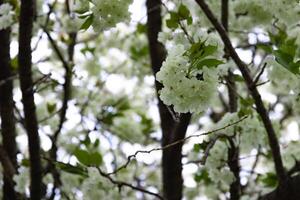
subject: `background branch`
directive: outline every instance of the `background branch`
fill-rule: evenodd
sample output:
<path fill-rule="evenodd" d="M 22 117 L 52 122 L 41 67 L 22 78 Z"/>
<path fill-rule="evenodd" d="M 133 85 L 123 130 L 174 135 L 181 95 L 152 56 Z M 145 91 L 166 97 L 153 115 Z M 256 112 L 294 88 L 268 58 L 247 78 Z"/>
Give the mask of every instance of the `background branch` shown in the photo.
<path fill-rule="evenodd" d="M 232 45 L 230 40 L 224 28 L 218 21 L 204 0 L 196 0 L 196 1 L 218 32 L 223 42 L 231 57 L 238 67 L 242 74 L 249 91 L 255 102 L 256 109 L 262 120 L 266 130 L 268 136 L 269 144 L 271 149 L 276 171 L 280 184 L 284 184 L 287 178 L 283 165 L 280 150 L 279 143 L 276 136 L 274 129 L 264 105 L 260 95 L 246 65 L 240 58 Z"/>

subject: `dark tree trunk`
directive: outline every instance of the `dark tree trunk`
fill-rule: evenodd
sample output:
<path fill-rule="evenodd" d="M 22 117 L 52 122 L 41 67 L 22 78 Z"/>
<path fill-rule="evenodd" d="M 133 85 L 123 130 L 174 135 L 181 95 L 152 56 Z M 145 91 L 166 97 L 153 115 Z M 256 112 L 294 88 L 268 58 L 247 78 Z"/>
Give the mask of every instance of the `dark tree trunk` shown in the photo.
<path fill-rule="evenodd" d="M 297 175 L 290 178 L 288 178 L 286 182 L 280 186 L 275 190 L 265 195 L 261 198 L 258 200 L 300 200 L 300 175 Z"/>
<path fill-rule="evenodd" d="M 3 147 L 3 151 L 5 151 L 8 156 L 8 158 L 12 165 L 14 171 L 16 171 L 17 165 L 16 157 L 17 151 L 16 141 L 15 138 L 16 134 L 15 127 L 14 111 L 13 92 L 13 83 L 12 76 L 13 76 L 10 65 L 10 29 L 0 30 L 0 104 L 1 124 L 1 128 Z M 14 190 L 14 184 L 11 177 L 4 176 L 3 183 L 3 200 L 11 200 L 18 199 Z M 4 1 L 0 0 L 0 6 Z M 4 173 L 8 173 L 5 170 Z"/>
<path fill-rule="evenodd" d="M 34 95 L 32 75 L 31 50 L 31 40 L 33 28 L 33 23 L 35 15 L 35 0 L 21 0 L 20 22 L 19 29 L 19 53 L 18 57 L 19 67 L 19 72 L 22 95 L 22 101 L 24 108 L 25 123 L 25 127 L 27 132 L 29 145 L 30 167 L 30 177 L 31 181 L 30 190 L 30 194 L 31 200 L 40 200 L 42 197 L 42 172 L 40 156 L 40 141 L 38 131 L 38 123 L 36 113 L 36 109 L 34 101 Z"/>
<path fill-rule="evenodd" d="M 165 199 L 170 200 L 178 200 L 182 198 L 183 183 L 182 174 L 182 144 L 180 144 L 163 150 L 162 160 L 163 188 L 163 195 Z M 148 20 L 147 24 L 148 30 L 148 37 L 152 69 L 154 75 L 159 71 L 162 64 L 165 59 L 166 55 L 166 51 L 163 44 L 157 41 L 158 34 L 161 30 L 162 21 L 161 14 L 161 0 L 147 0 L 147 10 Z M 172 117 L 167 106 L 158 98 L 158 107 L 161 121 L 162 135 L 162 146 L 165 146 L 177 140 L 179 140 L 185 137 L 187 127 L 189 123 L 191 115 L 189 114 L 185 114 L 181 116 L 179 122 L 176 122 Z M 155 81 L 155 85 L 157 93 L 162 87 L 162 86 L 159 82 Z"/>

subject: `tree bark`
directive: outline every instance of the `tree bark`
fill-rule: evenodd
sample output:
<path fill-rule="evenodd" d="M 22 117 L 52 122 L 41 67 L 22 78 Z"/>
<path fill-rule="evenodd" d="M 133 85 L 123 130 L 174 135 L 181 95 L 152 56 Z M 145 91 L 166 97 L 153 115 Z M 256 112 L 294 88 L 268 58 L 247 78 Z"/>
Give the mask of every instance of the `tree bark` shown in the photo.
<path fill-rule="evenodd" d="M 258 199 L 261 200 L 299 200 L 300 198 L 300 192 L 299 188 L 300 184 L 300 175 L 297 175 L 287 179 L 285 183 L 280 185 L 273 191 L 267 194 L 260 198 Z"/>
<path fill-rule="evenodd" d="M 239 200 L 241 192 L 240 177 L 239 149 L 237 145 L 232 142 L 228 150 L 228 165 L 231 171 L 234 175 L 235 176 L 235 180 L 230 186 L 230 200 Z M 229 68 L 228 73 L 228 74 L 225 78 L 227 86 L 229 103 L 228 104 L 229 112 L 233 113 L 237 111 L 238 107 L 237 100 L 238 100 L 236 90 L 236 85 L 232 71 Z M 229 5 L 229 0 L 221 0 L 221 21 L 222 25 L 227 33 L 228 33 L 228 27 Z M 224 56 L 228 61 L 229 55 L 229 54 L 226 48 L 224 50 L 225 52 L 225 56 Z"/>
<path fill-rule="evenodd" d="M 30 168 L 30 179 L 31 183 L 30 188 L 30 200 L 40 200 L 42 197 L 42 171 L 40 153 L 40 142 L 38 130 L 38 123 L 36 113 L 36 107 L 34 101 L 34 92 L 33 88 L 34 86 L 32 78 L 32 64 L 31 60 L 32 58 L 31 41 L 33 28 L 33 24 L 35 15 L 35 0 L 21 0 L 19 31 L 19 52 L 18 56 L 19 68 L 19 72 L 20 82 L 22 94 L 22 101 L 24 109 L 25 125 L 26 130 L 28 137 L 29 146 Z"/>
<path fill-rule="evenodd" d="M 162 164 L 163 186 L 163 195 L 165 199 L 170 200 L 178 200 L 182 198 L 183 185 L 182 170 L 182 144 L 169 148 L 164 149 L 162 153 Z M 166 57 L 166 51 L 163 44 L 158 41 L 158 34 L 161 30 L 162 23 L 161 12 L 161 0 L 147 0 L 147 13 L 148 19 L 147 23 L 148 33 L 148 39 L 150 51 L 151 63 L 154 76 L 159 71 L 162 64 Z M 181 139 L 185 137 L 186 131 L 191 118 L 191 114 L 182 114 L 178 123 L 173 119 L 171 114 L 167 106 L 162 102 L 157 94 L 158 98 L 158 107 L 161 121 L 162 137 L 162 141 L 161 145 L 164 146 Z M 159 82 L 155 81 L 155 85 L 157 93 L 163 86 Z"/>
<path fill-rule="evenodd" d="M 12 200 L 17 199 L 16 191 L 15 193 L 14 188 L 14 183 L 12 180 L 12 178 L 17 168 L 17 162 L 16 158 L 17 152 L 17 147 L 15 137 L 16 137 L 15 122 L 14 113 L 13 90 L 13 82 L 12 78 L 13 75 L 10 64 L 10 29 L 0 30 L 0 83 L 1 81 L 0 90 L 0 106 L 1 124 L 1 128 L 3 147 L 3 151 L 5 151 L 9 160 L 13 167 L 12 171 L 14 172 L 11 176 L 4 176 L 3 181 L 3 200 Z M 8 173 L 4 166 L 4 174 Z M 3 0 L 0 0 L 0 6 L 3 2 L 4 4 Z M 4 163 L 1 164 L 4 165 Z"/>

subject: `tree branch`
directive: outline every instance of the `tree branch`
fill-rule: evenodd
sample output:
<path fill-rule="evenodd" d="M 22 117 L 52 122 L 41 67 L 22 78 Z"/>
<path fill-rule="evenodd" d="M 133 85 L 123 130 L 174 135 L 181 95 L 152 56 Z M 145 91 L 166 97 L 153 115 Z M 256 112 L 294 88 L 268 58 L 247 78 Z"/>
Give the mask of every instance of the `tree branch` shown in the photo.
<path fill-rule="evenodd" d="M 40 142 L 38 130 L 38 125 L 36 113 L 36 107 L 34 101 L 34 96 L 32 76 L 32 64 L 31 60 L 32 56 L 31 44 L 31 40 L 33 28 L 33 23 L 35 15 L 35 0 L 21 0 L 19 31 L 19 52 L 18 56 L 19 68 L 18 67 L 19 72 L 20 82 L 22 94 L 22 101 L 24 109 L 25 122 L 25 126 L 28 137 L 29 146 L 30 168 L 30 177 L 31 181 L 30 192 L 31 200 L 40 200 L 42 197 L 42 169 L 40 157 Z"/>
<path fill-rule="evenodd" d="M 13 88 L 13 80 L 16 76 L 13 73 L 10 64 L 10 29 L 8 28 L 4 30 L 0 30 L 0 106 L 1 126 L 1 130 L 3 147 L 1 147 L 3 152 L 7 153 L 7 158 L 6 161 L 2 158 L 2 165 L 4 169 L 4 174 L 8 174 L 7 176 L 5 175 L 3 179 L 3 199 L 8 200 L 8 199 L 13 200 L 17 199 L 16 191 L 15 193 L 14 188 L 14 184 L 12 180 L 11 180 L 17 168 L 17 161 L 16 154 L 17 156 L 16 133 L 15 124 L 16 122 L 14 114 Z M 10 162 L 13 173 L 9 173 L 7 167 L 4 166 L 9 164 L 5 162 Z M 4 3 L 4 1 L 0 0 L 0 5 Z M 1 153 L 2 157 L 6 157 L 2 153 Z"/>
<path fill-rule="evenodd" d="M 115 185 L 117 185 L 120 190 L 123 186 L 128 187 L 134 190 L 139 191 L 145 194 L 151 195 L 157 198 L 158 199 L 163 200 L 164 198 L 160 195 L 156 193 L 150 191 L 138 186 L 135 186 L 129 183 L 123 181 L 119 181 L 114 179 L 108 174 L 104 173 L 98 166 L 97 169 L 100 175 L 107 179 L 112 183 Z"/>
<path fill-rule="evenodd" d="M 285 170 L 282 162 L 279 144 L 273 127 L 260 95 L 256 87 L 250 74 L 249 70 L 244 62 L 240 58 L 232 45 L 230 40 L 224 28 L 218 21 L 204 0 L 196 0 L 196 1 L 218 32 L 223 42 L 231 57 L 238 67 L 242 74 L 249 91 L 255 102 L 256 109 L 262 120 L 266 130 L 268 136 L 269 144 L 271 149 L 276 171 L 280 184 L 283 184 L 287 178 Z"/>
<path fill-rule="evenodd" d="M 239 200 L 240 198 L 241 191 L 240 176 L 240 167 L 239 158 L 239 147 L 233 143 L 231 137 L 229 141 L 231 145 L 228 150 L 228 165 L 231 171 L 234 175 L 235 176 L 235 180 L 230 186 L 230 199 L 233 200 Z M 229 68 L 228 73 L 228 74 L 225 78 L 227 84 L 229 103 L 229 112 L 233 113 L 237 112 L 238 106 L 238 97 L 236 92 L 237 90 L 236 84 L 234 79 L 234 75 L 230 69 Z M 228 31 L 228 27 L 229 5 L 229 0 L 222 0 L 221 9 L 221 21 L 225 31 L 227 32 Z M 225 57 L 228 61 L 229 55 L 229 51 L 225 48 Z"/>
<path fill-rule="evenodd" d="M 136 158 L 138 154 L 145 154 L 145 153 L 149 154 L 155 151 L 165 150 L 166 149 L 170 148 L 179 144 L 182 144 L 189 140 L 193 138 L 197 138 L 203 136 L 209 135 L 216 132 L 223 130 L 227 128 L 235 125 L 241 122 L 247 118 L 248 118 L 248 116 L 244 116 L 244 117 L 234 122 L 220 128 L 216 129 L 206 132 L 199 134 L 190 135 L 190 136 L 180 139 L 177 140 L 164 146 L 155 148 L 148 150 L 141 150 L 137 151 L 133 154 L 128 156 L 127 158 L 127 162 L 112 172 L 108 173 L 108 175 L 116 174 L 117 173 L 123 169 L 125 169 L 130 163 L 132 159 Z"/>

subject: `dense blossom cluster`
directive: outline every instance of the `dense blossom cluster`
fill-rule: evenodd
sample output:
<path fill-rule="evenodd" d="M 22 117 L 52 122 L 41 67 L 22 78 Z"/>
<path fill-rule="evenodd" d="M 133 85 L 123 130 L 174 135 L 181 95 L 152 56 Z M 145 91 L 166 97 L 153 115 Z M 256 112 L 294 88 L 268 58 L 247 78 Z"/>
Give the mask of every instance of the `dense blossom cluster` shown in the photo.
<path fill-rule="evenodd" d="M 280 22 L 290 26 L 298 22 L 300 18 L 299 12 L 300 8 L 299 1 L 297 0 L 266 0 L 262 1 L 258 0 L 243 0 L 239 1 L 233 1 L 233 5 L 234 11 L 238 14 L 240 18 L 244 18 L 243 22 L 248 22 L 247 24 L 255 23 L 257 25 L 270 25 L 271 20 L 276 18 Z"/>
<path fill-rule="evenodd" d="M 128 10 L 129 6 L 132 2 L 132 0 L 112 0 L 114 1 L 106 0 L 94 0 L 90 1 L 91 3 L 81 0 L 80 0 L 76 2 L 74 10 L 79 13 L 82 13 L 91 12 L 90 16 L 88 20 L 88 21 L 92 22 L 92 25 L 95 31 L 100 32 L 108 29 L 114 27 L 117 23 L 124 22 L 128 20 L 130 16 L 130 14 Z"/>
<path fill-rule="evenodd" d="M 269 68 L 268 73 L 268 77 L 270 81 L 271 79 L 271 84 L 270 89 L 276 94 L 281 95 L 284 100 L 288 103 L 293 105 L 293 109 L 295 113 L 295 114 L 299 115 L 300 113 L 300 88 L 299 90 L 300 79 L 299 75 L 294 74 L 290 72 L 279 64 L 273 60 L 268 60 Z"/>
<path fill-rule="evenodd" d="M 248 116 L 246 116 L 248 117 L 236 125 L 227 128 L 223 130 L 218 132 L 217 134 L 225 134 L 229 136 L 233 136 L 238 133 L 239 139 L 238 139 L 242 149 L 243 153 L 250 153 L 251 150 L 259 147 L 260 146 L 266 145 L 267 140 L 266 139 L 266 135 L 264 127 L 262 123 L 258 118 L 257 114 L 253 114 Z M 239 120 L 240 118 L 237 113 L 226 113 L 223 117 L 214 127 L 221 128 L 227 125 L 235 122 Z"/>
<path fill-rule="evenodd" d="M 84 181 L 81 186 L 82 186 L 82 190 L 84 198 L 84 199 L 88 200 L 103 199 L 107 200 L 111 199 L 115 199 L 117 200 L 122 199 L 120 195 L 117 191 L 118 190 L 108 179 L 101 177 L 98 170 L 95 168 L 92 167 L 88 168 L 88 178 L 84 180 Z"/>
<path fill-rule="evenodd" d="M 129 113 L 128 114 L 127 116 L 114 117 L 111 131 L 117 135 L 117 136 L 126 141 L 128 141 L 132 143 L 142 143 L 144 138 L 142 133 L 143 128 L 141 123 L 135 120 L 133 115 Z"/>
<path fill-rule="evenodd" d="M 117 23 L 125 21 L 130 17 L 128 10 L 129 5 L 132 3 L 132 0 L 112 0 L 114 1 L 108 0 L 92 0 L 93 4 L 95 5 L 92 9 L 94 16 L 93 28 L 98 31 L 100 31 L 104 30 L 108 28 L 114 27 Z"/>
<path fill-rule="evenodd" d="M 0 30 L 5 29 L 9 27 L 13 24 L 14 20 L 13 19 L 14 14 L 12 10 L 13 8 L 10 4 L 6 3 L 5 3 L 0 6 Z"/>
<path fill-rule="evenodd" d="M 208 170 L 209 176 L 213 182 L 217 183 L 216 184 L 220 183 L 225 186 L 226 186 L 230 185 L 235 179 L 233 174 L 228 168 L 226 164 L 226 162 L 228 155 L 228 148 L 225 142 L 218 140 L 210 151 L 209 154 L 213 156 L 208 156 L 205 166 Z M 226 190 L 229 188 L 227 186 Z"/>
<path fill-rule="evenodd" d="M 178 44 L 168 51 L 168 56 L 163 64 L 161 69 L 156 76 L 157 80 L 161 82 L 165 86 L 160 92 L 160 97 L 166 105 L 173 105 L 176 112 L 186 113 L 187 112 L 194 112 L 199 113 L 205 111 L 210 104 L 210 101 L 215 97 L 217 89 L 218 79 L 217 70 L 205 67 L 201 70 L 196 70 L 192 75 L 188 73 L 190 68 L 188 57 L 183 55 L 186 50 L 183 45 Z"/>

